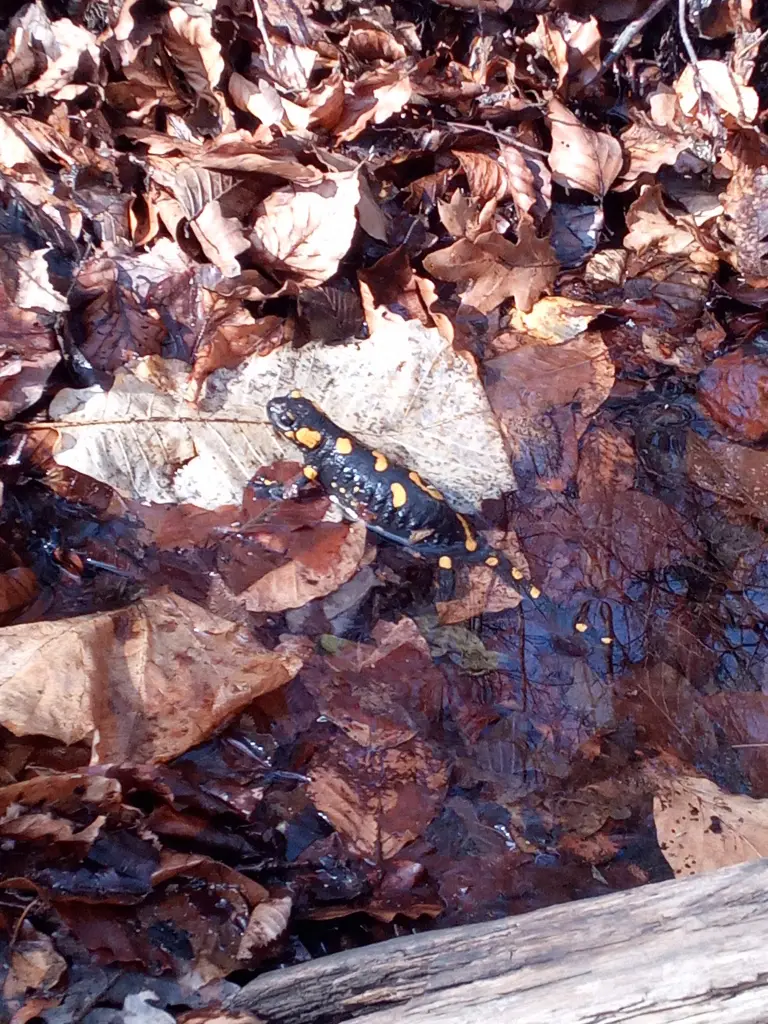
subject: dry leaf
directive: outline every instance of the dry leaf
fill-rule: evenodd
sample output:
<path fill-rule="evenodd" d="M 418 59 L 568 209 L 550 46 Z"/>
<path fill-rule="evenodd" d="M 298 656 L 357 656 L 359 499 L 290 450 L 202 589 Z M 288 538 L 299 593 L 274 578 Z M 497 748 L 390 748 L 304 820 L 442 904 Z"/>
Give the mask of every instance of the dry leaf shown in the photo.
<path fill-rule="evenodd" d="M 486 232 L 477 236 L 474 242 L 462 238 L 448 248 L 429 254 L 423 261 L 428 272 L 439 279 L 451 281 L 466 285 L 462 293 L 464 303 L 488 314 L 509 297 L 514 297 L 517 307 L 528 312 L 539 297 L 551 289 L 557 276 L 559 266 L 549 241 L 536 236 L 532 217 L 521 216 L 518 226 L 518 242 L 512 243 L 495 231 Z"/>
<path fill-rule="evenodd" d="M 266 650 L 240 627 L 172 594 L 152 597 L 115 612 L 7 627 L 0 638 L 3 681 L 0 690 L 0 722 L 15 735 L 45 735 L 71 744 L 92 736 L 92 763 L 132 761 L 167 761 L 207 738 L 212 731 L 258 696 L 287 683 L 302 666 L 297 656 Z"/>
<path fill-rule="evenodd" d="M 237 955 L 238 959 L 249 960 L 256 951 L 262 949 L 274 941 L 286 931 L 290 918 L 293 901 L 291 896 L 263 900 L 253 909 L 240 943 Z"/>
<path fill-rule="evenodd" d="M 761 139 L 753 139 L 746 136 L 733 141 L 731 158 L 734 165 L 734 172 L 725 192 L 721 197 L 724 210 L 722 221 L 722 232 L 732 240 L 726 251 L 726 256 L 753 287 L 765 287 L 768 283 L 768 245 L 765 240 L 768 235 L 768 173 Z"/>
<path fill-rule="evenodd" d="M 400 113 L 411 98 L 412 88 L 409 76 L 401 67 L 393 66 L 372 72 L 359 78 L 345 98 L 344 108 L 341 118 L 334 129 L 337 142 L 346 142 L 356 138 L 371 123 L 382 124 L 394 115 Z"/>
<path fill-rule="evenodd" d="M 260 251 L 262 262 L 272 269 L 291 274 L 294 280 L 303 285 L 321 284 L 336 273 L 340 262 L 348 251 L 357 225 L 356 209 L 360 196 L 358 171 L 329 173 L 321 185 L 311 190 L 300 190 L 292 186 L 274 192 L 262 203 L 261 212 L 253 227 L 252 240 Z"/>
<path fill-rule="evenodd" d="M 588 129 L 558 99 L 551 99 L 548 108 L 548 121 L 552 135 L 552 147 L 549 160 L 555 182 L 566 187 L 580 189 L 602 198 L 606 195 L 622 168 L 623 158 L 620 143 L 610 135 Z"/>
<path fill-rule="evenodd" d="M 747 515 L 768 521 L 768 452 L 729 442 L 715 436 L 703 438 L 693 431 L 688 431 L 686 439 L 686 471 L 693 484 L 740 504 Z"/>
<path fill-rule="evenodd" d="M 418 738 L 394 747 L 371 750 L 341 736 L 311 766 L 309 792 L 316 807 L 347 839 L 351 847 L 360 855 L 385 860 L 392 858 L 406 845 L 423 834 L 441 803 L 446 791 L 448 779 L 448 766 L 433 754 L 428 745 Z"/>
<path fill-rule="evenodd" d="M 726 793 L 708 779 L 692 776 L 682 776 L 666 781 L 654 799 L 654 818 L 660 849 L 678 878 L 755 860 L 768 856 L 768 800 L 757 800 L 747 796 Z"/>
<path fill-rule="evenodd" d="M 515 489 L 515 480 L 474 362 L 454 349 L 435 329 L 427 329 L 416 321 L 382 317 L 371 323 L 371 336 L 350 348 L 311 342 L 299 350 L 283 347 L 265 356 L 253 355 L 234 370 L 219 370 L 209 376 L 198 404 L 187 402 L 188 368 L 180 362 L 144 359 L 116 372 L 112 388 L 62 389 L 51 404 L 50 413 L 63 434 L 56 461 L 108 483 L 126 496 L 143 501 L 186 502 L 210 509 L 241 501 L 243 488 L 256 469 L 279 458 L 296 458 L 297 448 L 277 436 L 264 415 L 267 400 L 300 387 L 334 419 L 371 447 L 382 447 L 441 488 L 460 510 L 471 511 L 485 498 Z"/>
<path fill-rule="evenodd" d="M 284 113 L 283 105 L 279 94 L 275 88 L 264 79 L 259 79 L 255 84 L 236 72 L 229 77 L 228 89 L 233 101 L 238 108 L 250 113 L 265 125 L 279 124 L 283 117 Z"/>
<path fill-rule="evenodd" d="M 698 60 L 695 72 L 693 65 L 689 64 L 685 67 L 675 85 L 681 109 L 687 117 L 698 116 L 706 127 L 706 112 L 702 111 L 700 94 L 697 85 L 697 76 L 703 90 L 714 102 L 720 112 L 733 116 L 741 125 L 755 121 L 759 106 L 758 96 L 755 90 L 741 82 L 733 71 L 725 63 L 715 60 Z"/>

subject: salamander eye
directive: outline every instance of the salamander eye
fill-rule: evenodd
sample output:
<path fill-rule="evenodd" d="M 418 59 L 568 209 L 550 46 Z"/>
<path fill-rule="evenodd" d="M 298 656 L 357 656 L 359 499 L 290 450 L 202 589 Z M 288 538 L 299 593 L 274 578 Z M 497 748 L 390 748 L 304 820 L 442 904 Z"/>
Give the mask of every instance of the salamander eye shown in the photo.
<path fill-rule="evenodd" d="M 270 420 L 277 429 L 283 432 L 289 431 L 294 429 L 298 421 L 298 416 L 291 407 L 291 403 L 285 399 L 278 398 L 270 401 L 267 406 L 267 412 Z"/>

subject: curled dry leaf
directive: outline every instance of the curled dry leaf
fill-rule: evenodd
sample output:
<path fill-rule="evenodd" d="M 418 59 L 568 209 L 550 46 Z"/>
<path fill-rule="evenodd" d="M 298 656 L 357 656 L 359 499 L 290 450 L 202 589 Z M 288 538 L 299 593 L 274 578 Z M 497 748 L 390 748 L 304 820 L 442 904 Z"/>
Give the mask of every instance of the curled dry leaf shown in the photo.
<path fill-rule="evenodd" d="M 552 147 L 549 160 L 555 182 L 568 188 L 577 188 L 602 198 L 606 195 L 622 168 L 623 156 L 619 142 L 610 135 L 588 129 L 560 100 L 552 99 L 548 107 L 548 120 L 552 136 Z"/>
<path fill-rule="evenodd" d="M 461 511 L 472 511 L 484 499 L 516 488 L 497 425 L 473 360 L 458 352 L 434 329 L 373 311 L 371 336 L 352 347 L 330 346 L 314 341 L 297 350 L 285 346 L 265 356 L 253 355 L 233 371 L 219 370 L 209 376 L 197 406 L 187 402 L 188 368 L 181 362 L 144 359 L 117 371 L 111 389 L 63 389 L 50 405 L 50 413 L 63 435 L 55 460 L 109 484 L 126 496 L 144 501 L 186 502 L 208 508 L 241 501 L 243 488 L 257 468 L 280 458 L 296 458 L 296 447 L 277 436 L 264 415 L 268 399 L 299 387 L 334 419 L 372 448 L 379 447 L 407 464 L 444 491 Z"/>
<path fill-rule="evenodd" d="M 356 208 L 360 198 L 358 171 L 328 173 L 321 184 L 311 190 L 300 190 L 293 186 L 273 192 L 262 204 L 261 212 L 253 227 L 252 240 L 260 253 L 261 261 L 271 269 L 287 274 L 302 285 L 321 284 L 336 273 L 340 262 L 350 247 L 357 223 Z"/>
<path fill-rule="evenodd" d="M 236 72 L 232 72 L 228 82 L 228 90 L 233 101 L 238 108 L 251 114 L 267 126 L 280 123 L 284 115 L 284 110 L 280 95 L 274 87 L 264 79 L 259 79 L 255 84 Z"/>
<path fill-rule="evenodd" d="M 92 736 L 92 762 L 167 761 L 205 739 L 219 725 L 258 696 L 287 683 L 299 670 L 302 662 L 296 656 L 266 650 L 236 624 L 213 615 L 178 596 L 170 594 L 149 598 L 116 612 L 9 627 L 2 632 L 2 686 L 0 690 L 0 722 L 15 735 L 42 734 L 71 744 Z"/>
<path fill-rule="evenodd" d="M 601 64 L 600 44 L 601 36 L 597 21 L 593 15 L 586 21 L 580 21 L 567 15 L 559 14 L 557 25 L 553 21 L 551 15 L 537 15 L 537 29 L 525 36 L 525 42 L 546 58 L 557 75 L 557 89 L 571 95 L 577 94 L 597 75 Z"/>
<path fill-rule="evenodd" d="M 549 344 L 559 344 L 576 338 L 587 330 L 591 322 L 607 309 L 608 306 L 571 299 L 564 296 L 549 296 L 540 299 L 529 311 L 514 309 L 510 317 L 510 328 Z"/>
<path fill-rule="evenodd" d="M 768 800 L 757 800 L 747 796 L 726 793 L 708 779 L 685 775 L 665 781 L 654 799 L 654 820 L 661 850 L 678 878 L 754 860 L 768 856 Z"/>
<path fill-rule="evenodd" d="M 248 960 L 253 956 L 254 952 L 265 947 L 276 940 L 287 928 L 293 903 L 291 895 L 265 900 L 258 904 L 252 912 L 241 940 L 237 955 L 238 959 Z"/>
<path fill-rule="evenodd" d="M 483 313 L 489 313 L 508 298 L 514 297 L 518 309 L 529 311 L 539 297 L 551 289 L 557 276 L 559 266 L 549 240 L 537 237 L 532 218 L 527 215 L 521 216 L 518 226 L 518 241 L 514 244 L 495 231 L 485 232 L 477 236 L 474 243 L 464 237 L 445 249 L 429 254 L 424 260 L 424 267 L 435 277 L 465 285 L 462 291 L 462 298 L 465 304 L 473 306 Z"/>
<path fill-rule="evenodd" d="M 330 747 L 317 757 L 311 766 L 309 792 L 316 807 L 348 841 L 359 855 L 387 860 L 395 856 L 406 845 L 423 834 L 441 804 L 447 788 L 448 766 L 434 755 L 426 743 L 417 738 L 393 747 L 372 750 L 357 744 L 343 736 L 338 736 Z"/>
<path fill-rule="evenodd" d="M 227 121 L 232 120 L 221 94 L 216 90 L 225 67 L 220 45 L 213 34 L 211 14 L 198 7 L 190 8 L 178 6 L 170 8 L 164 17 L 162 41 L 174 65 L 183 75 L 193 96 L 206 98 L 213 108 L 218 110 Z"/>
<path fill-rule="evenodd" d="M 406 48 L 390 33 L 374 22 L 363 19 L 352 19 L 349 24 L 349 32 L 341 45 L 360 60 L 365 61 L 375 61 L 380 60 L 392 62 L 404 59 L 407 55 Z"/>
<path fill-rule="evenodd" d="M 344 80 L 340 72 L 336 71 L 314 88 L 306 91 L 293 102 L 282 97 L 282 104 L 286 118 L 292 127 L 303 129 L 332 131 L 340 121 L 344 108 L 345 101 Z"/>
<path fill-rule="evenodd" d="M 371 123 L 382 124 L 394 115 L 400 113 L 411 98 L 412 88 L 409 76 L 402 67 L 395 65 L 388 68 L 374 71 L 359 78 L 345 97 L 344 108 L 342 115 L 334 130 L 338 142 L 345 142 L 353 140 Z"/>

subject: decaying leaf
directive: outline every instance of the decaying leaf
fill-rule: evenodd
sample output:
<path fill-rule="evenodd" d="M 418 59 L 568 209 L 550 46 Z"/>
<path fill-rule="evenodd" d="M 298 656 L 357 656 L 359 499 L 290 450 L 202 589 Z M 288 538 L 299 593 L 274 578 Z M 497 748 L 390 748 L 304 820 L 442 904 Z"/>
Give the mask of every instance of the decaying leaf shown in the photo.
<path fill-rule="evenodd" d="M 375 856 L 384 860 L 392 858 L 408 843 L 422 834 L 429 824 L 444 794 L 448 779 L 447 766 L 418 738 L 394 747 L 370 750 L 340 736 L 311 769 L 310 793 L 316 806 L 347 839 L 353 849 L 363 856 Z"/>
<path fill-rule="evenodd" d="M 680 776 L 668 781 L 654 798 L 654 820 L 662 852 L 678 878 L 758 859 L 768 855 L 768 800 L 756 800 L 747 796 L 726 793 L 710 780 L 694 776 Z"/>
<path fill-rule="evenodd" d="M 71 744 L 92 736 L 92 762 L 129 761 L 166 761 L 202 741 L 213 729 L 258 696 L 284 684 L 302 667 L 297 656 L 266 650 L 237 626 L 171 594 L 153 597 L 116 612 L 10 627 L 3 630 L 3 683 L 0 692 L 0 720 L 14 735 L 43 734 Z"/>

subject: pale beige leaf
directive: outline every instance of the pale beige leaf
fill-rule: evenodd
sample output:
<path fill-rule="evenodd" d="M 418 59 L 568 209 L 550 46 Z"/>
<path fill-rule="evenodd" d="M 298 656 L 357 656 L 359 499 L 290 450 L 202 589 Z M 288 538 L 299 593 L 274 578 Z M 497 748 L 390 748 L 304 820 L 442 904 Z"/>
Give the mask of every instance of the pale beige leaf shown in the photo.
<path fill-rule="evenodd" d="M 344 80 L 340 72 L 334 72 L 315 88 L 304 93 L 293 102 L 283 98 L 282 103 L 288 122 L 295 128 L 301 128 L 333 130 L 339 122 L 344 109 Z"/>
<path fill-rule="evenodd" d="M 654 799 L 654 819 L 661 852 L 678 877 L 692 875 L 768 856 L 768 800 L 758 800 L 747 796 L 729 794 L 707 779 L 699 777 L 680 776 L 665 782 Z"/>
<path fill-rule="evenodd" d="M 729 114 L 743 124 L 753 122 L 758 114 L 759 102 L 757 91 L 743 83 L 725 63 L 715 60 L 702 60 L 697 62 L 696 68 L 702 89 L 709 95 L 722 113 Z M 693 66 L 689 64 L 684 69 L 675 85 L 681 108 L 687 116 L 694 116 L 701 106 L 701 101 Z"/>
<path fill-rule="evenodd" d="M 240 220 L 233 217 L 224 217 L 219 200 L 212 200 L 206 204 L 197 217 L 191 222 L 191 226 L 207 258 L 219 268 L 226 277 L 236 277 L 241 269 L 236 257 L 249 248 L 250 244 L 244 233 Z"/>
<path fill-rule="evenodd" d="M 357 223 L 356 208 L 360 198 L 359 172 L 329 172 L 321 185 L 311 190 L 301 190 L 293 186 L 275 191 L 262 204 L 261 213 L 254 225 L 252 237 L 269 264 L 288 271 L 302 285 L 321 284 L 335 274 L 352 241 Z"/>
<path fill-rule="evenodd" d="M 587 330 L 591 322 L 608 308 L 607 306 L 568 298 L 564 296 L 548 296 L 540 299 L 529 311 L 512 310 L 509 327 L 523 333 L 528 337 L 532 337 L 549 344 L 559 344 L 576 338 Z"/>
<path fill-rule="evenodd" d="M 566 187 L 580 189 L 597 196 L 604 197 L 620 172 L 623 160 L 621 147 L 618 141 L 608 134 L 594 131 L 584 126 L 578 118 L 557 99 L 551 99 L 548 108 L 548 121 L 552 135 L 552 147 L 549 160 L 555 182 Z"/>
<path fill-rule="evenodd" d="M 49 313 L 62 312 L 70 308 L 67 297 L 54 289 L 50 281 L 48 264 L 44 258 L 54 250 L 48 248 L 35 250 L 28 256 L 18 260 L 18 285 L 15 298 L 16 304 L 23 309 L 40 309 Z"/>
<path fill-rule="evenodd" d="M 249 112 L 267 126 L 280 123 L 284 114 L 281 98 L 276 89 L 270 83 L 263 79 L 253 83 L 237 72 L 233 72 L 228 83 L 228 90 L 235 105 L 241 110 Z"/>
<path fill-rule="evenodd" d="M 241 627 L 173 594 L 160 594 L 114 612 L 7 627 L 0 638 L 0 722 L 15 735 L 45 735 L 71 744 L 92 736 L 92 763 L 119 761 L 166 761 L 205 739 L 220 724 L 260 695 L 287 683 L 302 666 L 299 657 L 265 649 Z"/>
<path fill-rule="evenodd" d="M 299 349 L 282 347 L 265 356 L 254 354 L 233 370 L 218 370 L 208 378 L 198 405 L 187 403 L 188 368 L 184 363 L 143 359 L 117 370 L 112 388 L 62 389 L 50 405 L 50 414 L 63 434 L 56 460 L 111 484 L 124 495 L 144 501 L 186 502 L 208 508 L 240 502 L 244 485 L 256 470 L 278 458 L 296 459 L 298 449 L 275 434 L 264 413 L 268 399 L 300 387 L 335 420 L 371 447 L 380 447 L 408 464 L 447 493 L 455 504 L 469 512 L 484 499 L 515 488 L 515 481 L 473 360 L 458 352 L 434 329 L 396 317 L 369 318 L 370 337 L 351 346 L 330 346 L 314 341 Z"/>

